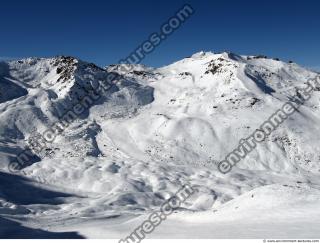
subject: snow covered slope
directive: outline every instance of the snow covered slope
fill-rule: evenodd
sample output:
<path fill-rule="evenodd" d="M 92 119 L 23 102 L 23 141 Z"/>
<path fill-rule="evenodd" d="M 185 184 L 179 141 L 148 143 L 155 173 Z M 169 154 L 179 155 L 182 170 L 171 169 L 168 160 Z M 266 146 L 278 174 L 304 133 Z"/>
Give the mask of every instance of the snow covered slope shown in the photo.
<path fill-rule="evenodd" d="M 18 61 L 0 62 L 0 173 L 0 215 L 8 220 L 23 221 L 26 227 L 54 230 L 62 221 L 77 225 L 71 231 L 81 231 L 82 221 L 107 219 L 137 216 L 156 209 L 185 183 L 190 183 L 197 191 L 186 201 L 180 210 L 192 212 L 220 210 L 231 213 L 234 205 L 245 208 L 248 203 L 246 196 L 257 189 L 261 196 L 255 201 L 254 207 L 276 199 L 279 192 L 270 190 L 268 185 L 279 185 L 284 194 L 293 195 L 290 188 L 307 187 L 306 195 L 311 196 L 313 205 L 319 204 L 320 169 L 319 128 L 319 91 L 314 92 L 311 99 L 273 133 L 228 174 L 224 175 L 217 170 L 216 163 L 221 160 L 238 145 L 240 139 L 249 136 L 274 112 L 290 99 L 289 92 L 295 92 L 297 88 L 305 86 L 308 79 L 315 77 L 316 73 L 305 69 L 294 63 L 288 63 L 262 56 L 241 56 L 230 53 L 215 54 L 208 52 L 200 52 L 170 65 L 156 69 L 134 64 L 128 74 L 122 65 L 112 65 L 104 69 L 71 57 L 60 57 L 45 59 L 31 58 Z M 58 133 L 54 140 L 46 145 L 45 154 L 39 154 L 34 148 L 29 160 L 15 176 L 7 168 L 33 139 L 39 137 L 57 122 L 63 113 L 76 105 L 101 82 L 105 82 L 110 72 L 117 77 L 111 88 L 106 91 L 83 112 Z M 8 193 L 3 187 L 12 180 L 17 194 Z M 285 209 L 284 205 L 292 200 L 292 195 L 274 203 Z M 18 191 L 31 190 L 34 201 Z"/>

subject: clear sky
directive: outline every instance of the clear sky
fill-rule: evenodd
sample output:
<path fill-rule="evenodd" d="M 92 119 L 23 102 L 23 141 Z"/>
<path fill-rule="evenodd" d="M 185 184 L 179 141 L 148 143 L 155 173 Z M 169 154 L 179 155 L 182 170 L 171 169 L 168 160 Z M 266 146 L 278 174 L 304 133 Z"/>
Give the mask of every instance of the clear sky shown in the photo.
<path fill-rule="evenodd" d="M 320 1 L 304 0 L 305 1 L 283 0 L 273 1 L 225 0 L 211 1 L 207 0 L 187 1 L 174 0 L 144 1 L 115 0 L 101 1 L 94 0 L 86 1 L 59 0 L 49 1 L 12 1 L 1 1 L 0 8 L 0 58 L 16 58 L 32 56 L 46 57 L 63 54 L 75 56 L 102 66 L 113 63 L 125 57 L 153 32 L 159 31 L 161 25 L 170 17 L 185 3 L 189 3 L 195 10 L 195 14 L 188 20 L 149 55 L 141 63 L 155 67 L 165 65 L 202 50 L 207 51 L 220 52 L 226 50 L 242 54 L 264 54 L 271 57 L 278 57 L 284 60 L 292 60 L 302 65 L 320 69 Z"/>

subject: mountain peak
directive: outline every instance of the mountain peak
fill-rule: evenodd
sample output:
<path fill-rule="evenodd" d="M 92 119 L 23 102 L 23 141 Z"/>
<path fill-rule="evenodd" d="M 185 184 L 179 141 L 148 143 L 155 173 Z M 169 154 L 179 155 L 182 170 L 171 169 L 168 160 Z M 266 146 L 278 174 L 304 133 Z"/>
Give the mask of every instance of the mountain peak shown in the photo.
<path fill-rule="evenodd" d="M 317 74 L 292 63 L 288 63 L 262 56 L 242 56 L 232 53 L 199 52 L 190 57 L 160 68 L 151 68 L 141 65 L 129 65 L 130 69 L 123 72 L 123 64 L 109 66 L 103 69 L 95 65 L 72 57 L 62 56 L 51 58 L 34 58 L 0 63 L 0 142 L 2 147 L 0 158 L 2 169 L 7 170 L 9 163 L 15 161 L 24 149 L 41 142 L 45 131 L 52 130 L 55 134 L 53 141 L 45 142 L 46 148 L 40 151 L 32 148 L 31 159 L 21 165 L 23 175 L 33 180 L 39 180 L 65 191 L 74 190 L 80 195 L 95 194 L 89 199 L 100 206 L 93 212 L 105 212 L 106 207 L 120 212 L 128 210 L 148 210 L 159 205 L 165 200 L 168 190 L 178 189 L 180 181 L 188 181 L 198 187 L 202 199 L 191 198 L 185 208 L 192 210 L 210 210 L 238 196 L 242 192 L 248 192 L 258 185 L 264 186 L 280 181 L 309 180 L 316 184 L 320 172 L 318 143 L 320 136 L 317 126 L 320 122 L 319 91 L 315 90 L 310 99 L 304 103 L 301 109 L 284 122 L 249 154 L 237 167 L 230 177 L 222 177 L 215 165 L 239 145 L 239 141 L 251 135 L 279 108 L 289 101 L 293 102 L 298 90 L 306 87 L 308 80 Z M 109 73 L 118 74 L 110 87 L 100 94 L 97 89 L 101 83 L 107 82 Z M 84 213 L 88 212 L 87 201 L 82 201 L 79 210 Z M 97 100 L 87 99 L 88 93 L 96 95 Z M 214 200 L 212 192 L 219 193 L 220 197 Z M 236 184 L 229 183 L 231 176 Z M 263 181 L 259 172 L 263 172 Z"/>

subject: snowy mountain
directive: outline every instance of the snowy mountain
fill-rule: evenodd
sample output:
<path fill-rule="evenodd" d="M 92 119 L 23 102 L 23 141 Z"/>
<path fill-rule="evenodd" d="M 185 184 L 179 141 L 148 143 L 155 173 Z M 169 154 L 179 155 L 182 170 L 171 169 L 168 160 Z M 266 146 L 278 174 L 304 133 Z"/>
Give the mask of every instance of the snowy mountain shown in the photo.
<path fill-rule="evenodd" d="M 228 238 L 228 233 L 212 232 L 208 222 L 214 221 L 214 216 L 230 227 L 232 220 L 246 219 L 247 215 L 256 215 L 265 210 L 270 212 L 276 207 L 285 220 L 294 217 L 297 223 L 312 221 L 319 225 L 320 215 L 314 215 L 314 210 L 319 212 L 320 190 L 319 108 L 320 90 L 316 90 L 310 99 L 228 174 L 222 174 L 217 168 L 217 163 L 236 147 L 241 139 L 249 136 L 281 106 L 292 99 L 298 89 L 306 86 L 308 80 L 316 77 L 317 73 L 308 70 L 292 62 L 288 63 L 263 56 L 242 56 L 231 53 L 216 54 L 208 52 L 200 52 L 162 68 L 151 68 L 141 65 L 132 65 L 128 73 L 124 65 L 113 65 L 103 68 L 71 57 L 31 58 L 0 63 L 0 220 L 10 221 L 14 228 L 26 232 L 36 228 L 48 232 L 63 232 L 67 230 L 60 223 L 68 224 L 67 231 L 76 231 L 86 237 L 118 237 L 130 232 L 134 221 L 155 210 L 186 183 L 192 185 L 197 191 L 181 206 L 170 225 L 183 220 L 189 231 L 188 220 L 194 220 L 204 227 L 195 237 L 216 237 Z M 98 85 L 109 83 L 108 77 L 111 73 L 115 78 L 109 88 L 100 93 L 96 93 Z M 0 227 L 0 237 L 11 237 L 10 224 L 4 228 Z M 10 165 L 20 157 L 19 170 L 14 174 Z M 77 115 L 66 120 L 64 115 L 75 108 L 79 111 Z M 49 142 L 43 142 L 48 130 L 56 132 Z M 97 222 L 116 225 L 107 229 L 97 226 Z M 249 232 L 245 237 L 264 238 Z M 179 236 L 193 237 L 183 231 Z M 288 209 L 294 204 L 295 215 Z M 269 234 L 274 229 L 269 220 Z M 288 233 L 297 225 L 293 224 Z"/>

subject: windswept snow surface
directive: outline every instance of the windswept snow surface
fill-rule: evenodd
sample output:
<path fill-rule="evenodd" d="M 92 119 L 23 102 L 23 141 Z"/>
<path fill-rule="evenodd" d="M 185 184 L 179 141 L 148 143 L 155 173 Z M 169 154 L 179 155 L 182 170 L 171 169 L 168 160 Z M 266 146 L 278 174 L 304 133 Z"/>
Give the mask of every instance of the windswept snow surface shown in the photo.
<path fill-rule="evenodd" d="M 307 102 L 228 174 L 221 174 L 215 165 L 238 145 L 240 139 L 248 137 L 273 113 L 290 99 L 288 93 L 306 85 L 307 80 L 315 77 L 316 73 L 305 69 L 296 64 L 255 56 L 242 56 L 230 53 L 215 54 L 208 52 L 200 52 L 168 66 L 156 69 L 134 64 L 130 73 L 125 73 L 122 65 L 112 65 L 104 69 L 71 57 L 58 57 L 45 59 L 35 58 L 0 63 L 0 238 L 122 238 L 129 234 L 152 212 L 158 210 L 161 205 L 188 182 L 196 191 L 168 220 L 158 227 L 151 237 L 170 238 L 320 238 L 319 228 L 320 224 L 320 192 L 319 105 L 320 91 L 315 91 Z M 14 174 L 8 170 L 8 164 L 16 160 L 16 156 L 26 148 L 29 140 L 40 136 L 57 121 L 62 113 L 79 102 L 86 94 L 84 90 L 93 89 L 102 81 L 106 80 L 109 72 L 116 74 L 118 79 L 106 93 L 57 135 L 53 142 L 46 145 L 47 156 L 43 157 L 35 151 L 30 160 L 18 173 Z"/>

